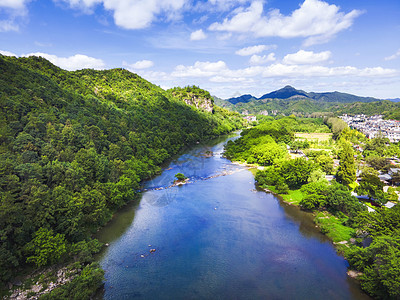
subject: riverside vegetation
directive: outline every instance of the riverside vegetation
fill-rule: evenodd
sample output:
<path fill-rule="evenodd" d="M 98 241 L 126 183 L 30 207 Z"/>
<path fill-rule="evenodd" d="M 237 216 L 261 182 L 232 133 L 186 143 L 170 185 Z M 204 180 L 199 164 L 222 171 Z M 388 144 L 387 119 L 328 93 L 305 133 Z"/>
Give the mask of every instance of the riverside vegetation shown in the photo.
<path fill-rule="evenodd" d="M 387 170 L 390 166 L 387 157 L 398 156 L 400 152 L 399 145 L 390 143 L 387 139 L 380 136 L 371 140 L 366 139 L 364 135 L 354 130 L 350 130 L 343 121 L 337 118 L 321 119 L 304 119 L 291 116 L 280 118 L 264 117 L 260 124 L 250 129 L 243 130 L 240 138 L 233 142 L 228 142 L 225 149 L 225 156 L 231 160 L 264 166 L 263 170 L 256 171 L 256 180 L 259 187 L 279 194 L 286 201 L 314 213 L 316 225 L 332 239 L 341 253 L 347 258 L 351 268 L 361 272 L 358 277 L 362 288 L 372 296 L 379 299 L 400 299 L 400 204 L 389 209 L 382 205 L 389 200 L 396 201 L 398 197 L 391 186 L 387 192 L 383 192 L 383 184 L 378 177 L 378 170 Z M 296 139 L 295 132 L 326 132 L 331 130 L 333 139 L 318 142 Z M 361 195 L 367 195 L 375 200 L 375 212 L 368 212 L 366 206 L 371 203 L 362 203 L 350 193 L 354 190 Z M 308 155 L 308 160 L 296 154 L 288 155 L 287 144 L 295 151 L 302 149 L 302 154 Z M 361 181 L 360 186 L 355 182 L 357 167 L 361 170 Z M 326 179 L 326 174 L 333 174 L 337 177 L 329 183 Z M 361 153 L 353 150 L 353 145 L 361 146 L 365 150 Z M 333 157 L 340 158 L 340 165 L 335 169 Z M 399 182 L 399 173 L 393 175 L 394 182 Z M 320 149 L 309 149 L 312 146 Z"/>
<path fill-rule="evenodd" d="M 237 114 L 215 106 L 208 92 L 195 87 L 178 88 L 166 91 L 123 69 L 99 71 L 88 69 L 72 72 L 62 70 L 43 58 L 36 57 L 22 58 L 0 56 L 0 285 L 6 288 L 18 274 L 21 278 L 32 269 L 48 270 L 48 266 L 68 267 L 72 275 L 68 283 L 41 297 L 45 299 L 86 299 L 102 284 L 103 272 L 93 260 L 93 254 L 101 250 L 101 244 L 91 235 L 109 221 L 116 210 L 128 202 L 138 198 L 141 181 L 160 172 L 160 165 L 172 156 L 191 144 L 238 129 L 243 125 L 243 120 Z M 31 283 L 43 281 L 42 292 L 57 272 L 30 278 Z M 187 94 L 192 102 L 201 101 L 199 108 L 185 104 Z"/>

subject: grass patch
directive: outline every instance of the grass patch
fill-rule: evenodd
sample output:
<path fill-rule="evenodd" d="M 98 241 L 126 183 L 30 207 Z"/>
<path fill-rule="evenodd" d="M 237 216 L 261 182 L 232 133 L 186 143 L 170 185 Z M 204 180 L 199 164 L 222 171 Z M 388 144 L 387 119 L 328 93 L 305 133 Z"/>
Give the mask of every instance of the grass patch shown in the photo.
<path fill-rule="evenodd" d="M 301 139 L 313 140 L 324 141 L 329 141 L 332 137 L 332 133 L 295 133 L 295 137 Z"/>
<path fill-rule="evenodd" d="M 288 194 L 281 194 L 281 196 L 284 200 L 285 201 L 295 205 L 299 205 L 300 201 L 302 200 L 304 196 L 302 192 L 299 190 L 289 190 Z"/>
<path fill-rule="evenodd" d="M 344 219 L 340 219 L 336 217 L 325 211 L 323 212 L 318 212 L 315 217 L 315 222 L 320 228 L 322 233 L 326 234 L 332 241 L 336 243 L 343 241 L 348 241 L 352 237 L 353 237 L 355 233 L 355 229 L 351 228 L 347 226 L 343 225 Z"/>

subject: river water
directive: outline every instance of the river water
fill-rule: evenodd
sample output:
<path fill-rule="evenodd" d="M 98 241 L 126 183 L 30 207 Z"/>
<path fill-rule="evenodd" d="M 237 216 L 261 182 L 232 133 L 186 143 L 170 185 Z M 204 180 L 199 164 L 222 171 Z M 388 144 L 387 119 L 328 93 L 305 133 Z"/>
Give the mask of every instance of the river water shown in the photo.
<path fill-rule="evenodd" d="M 105 271 L 104 299 L 368 299 L 346 274 L 347 264 L 343 257 L 337 255 L 330 241 L 316 230 L 310 215 L 282 202 L 271 194 L 255 190 L 253 174 L 244 167 L 234 164 L 221 156 L 226 141 L 237 137 L 230 136 L 200 144 L 171 162 L 160 176 L 146 183 L 145 188 L 149 190 L 143 193 L 140 203 L 129 205 L 117 215 L 111 223 L 99 233 L 99 239 L 110 244 L 103 252 L 99 260 Z M 191 181 L 186 185 L 169 188 L 178 172 L 185 174 Z M 213 155 L 206 155 L 207 151 L 212 151 Z"/>

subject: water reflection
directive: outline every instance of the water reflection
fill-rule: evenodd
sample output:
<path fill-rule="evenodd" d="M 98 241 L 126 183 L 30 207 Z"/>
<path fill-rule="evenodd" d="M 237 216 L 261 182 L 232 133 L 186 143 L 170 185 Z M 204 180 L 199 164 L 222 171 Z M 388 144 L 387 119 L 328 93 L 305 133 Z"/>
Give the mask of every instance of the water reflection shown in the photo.
<path fill-rule="evenodd" d="M 180 172 L 192 179 L 192 184 L 160 190 L 154 190 L 144 193 L 133 220 L 121 236 L 118 229 L 113 241 L 104 253 L 101 263 L 106 272 L 105 299 L 308 299 L 365 299 L 363 295 L 354 283 L 346 277 L 346 261 L 336 254 L 330 242 L 316 230 L 309 215 L 292 206 L 282 203 L 274 196 L 254 189 L 254 176 L 243 167 L 235 165 L 220 156 L 224 145 L 220 141 L 213 144 L 199 145 L 171 162 L 161 175 L 146 183 L 145 188 L 170 186 L 176 173 Z M 212 158 L 205 155 L 206 151 L 212 151 Z"/>

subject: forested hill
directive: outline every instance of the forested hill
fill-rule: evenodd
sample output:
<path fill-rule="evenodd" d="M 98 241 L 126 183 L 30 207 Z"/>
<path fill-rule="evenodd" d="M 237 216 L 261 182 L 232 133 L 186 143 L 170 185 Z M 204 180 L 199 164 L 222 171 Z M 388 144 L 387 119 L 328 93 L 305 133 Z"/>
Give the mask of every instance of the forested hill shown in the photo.
<path fill-rule="evenodd" d="M 285 86 L 285 87 L 275 91 L 265 94 L 259 98 L 249 95 L 245 95 L 238 97 L 225 100 L 233 104 L 242 103 L 247 103 L 249 102 L 267 99 L 295 100 L 304 99 L 320 102 L 335 103 L 341 103 L 364 102 L 371 102 L 380 100 L 375 98 L 369 97 L 362 97 L 350 94 L 338 92 L 337 91 L 333 92 L 318 93 L 312 92 L 306 92 L 302 90 L 298 90 L 290 86 Z"/>
<path fill-rule="evenodd" d="M 0 282 L 7 282 L 19 269 L 30 265 L 43 266 L 72 259 L 80 260 L 79 252 L 86 255 L 95 248 L 90 238 L 92 232 L 107 222 L 114 211 L 128 201 L 134 199 L 141 181 L 161 171 L 159 165 L 186 146 L 201 140 L 232 131 L 242 126 L 242 119 L 236 114 L 214 106 L 213 112 L 205 112 L 174 97 L 171 91 L 165 91 L 134 74 L 122 69 L 116 69 L 103 71 L 85 70 L 70 72 L 60 69 L 44 59 L 36 57 L 22 58 L 0 56 L 0 262 Z M 192 87 L 193 93 L 200 92 L 198 88 Z"/>

